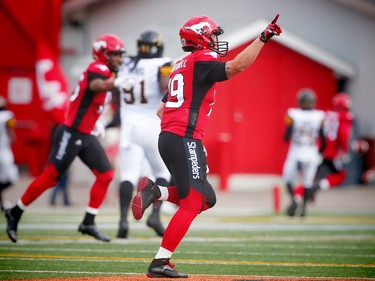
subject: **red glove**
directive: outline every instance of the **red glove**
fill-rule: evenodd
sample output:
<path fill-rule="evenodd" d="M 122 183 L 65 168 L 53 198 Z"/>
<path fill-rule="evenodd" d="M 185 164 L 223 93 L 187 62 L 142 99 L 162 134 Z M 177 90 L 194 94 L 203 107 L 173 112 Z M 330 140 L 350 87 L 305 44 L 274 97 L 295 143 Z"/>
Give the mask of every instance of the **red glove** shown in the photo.
<path fill-rule="evenodd" d="M 261 34 L 259 37 L 261 41 L 265 42 L 265 43 L 275 35 L 278 36 L 282 33 L 282 29 L 281 28 L 276 22 L 279 16 L 279 14 L 277 14 L 274 19 Z"/>

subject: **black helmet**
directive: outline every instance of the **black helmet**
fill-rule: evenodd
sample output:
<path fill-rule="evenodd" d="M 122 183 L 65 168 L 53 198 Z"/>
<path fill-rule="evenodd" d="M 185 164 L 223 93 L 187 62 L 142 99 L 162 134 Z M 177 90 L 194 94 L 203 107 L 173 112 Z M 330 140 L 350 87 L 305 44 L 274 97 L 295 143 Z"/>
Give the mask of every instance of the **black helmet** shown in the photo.
<path fill-rule="evenodd" d="M 7 105 L 7 102 L 5 98 L 1 96 L 0 97 L 0 109 L 5 109 Z"/>
<path fill-rule="evenodd" d="M 315 108 L 316 100 L 316 96 L 315 92 L 311 89 L 302 89 L 298 94 L 298 104 L 301 109 L 313 109 Z"/>
<path fill-rule="evenodd" d="M 162 57 L 164 45 L 163 39 L 161 35 L 154 31 L 147 31 L 142 33 L 139 37 L 137 41 L 138 56 L 142 58 L 153 58 Z"/>

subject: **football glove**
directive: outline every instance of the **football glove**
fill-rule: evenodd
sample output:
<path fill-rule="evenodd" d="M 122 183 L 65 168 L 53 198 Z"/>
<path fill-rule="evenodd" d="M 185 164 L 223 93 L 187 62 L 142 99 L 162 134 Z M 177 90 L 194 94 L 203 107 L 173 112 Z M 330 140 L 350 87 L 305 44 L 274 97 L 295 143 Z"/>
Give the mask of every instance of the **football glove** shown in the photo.
<path fill-rule="evenodd" d="M 94 130 L 91 131 L 91 135 L 93 135 L 97 137 L 105 138 L 105 127 L 103 123 L 101 121 L 97 120 L 97 122 L 95 124 Z"/>
<path fill-rule="evenodd" d="M 259 37 L 261 41 L 265 42 L 265 43 L 273 37 L 274 35 L 279 36 L 282 32 L 282 30 L 280 26 L 276 23 L 279 16 L 279 14 L 277 14 L 274 19 L 260 35 Z"/>
<path fill-rule="evenodd" d="M 135 82 L 133 78 L 127 77 L 119 77 L 114 80 L 114 86 L 120 88 L 122 88 L 126 90 L 130 90 L 134 85 Z"/>

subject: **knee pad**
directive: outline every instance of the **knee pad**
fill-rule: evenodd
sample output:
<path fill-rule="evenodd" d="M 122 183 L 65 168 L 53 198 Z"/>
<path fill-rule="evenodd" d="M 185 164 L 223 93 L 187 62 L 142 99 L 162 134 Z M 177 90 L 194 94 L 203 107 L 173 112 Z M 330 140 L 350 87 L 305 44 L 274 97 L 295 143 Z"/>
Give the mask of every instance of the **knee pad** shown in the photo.
<path fill-rule="evenodd" d="M 47 166 L 40 177 L 41 178 L 43 178 L 46 184 L 50 186 L 54 186 L 56 185 L 58 181 L 60 176 L 58 171 L 53 164 L 48 164 Z"/>
<path fill-rule="evenodd" d="M 57 178 L 59 177 L 59 173 L 55 166 L 52 164 L 48 164 L 45 169 L 44 172 L 44 173 L 49 175 L 50 177 Z"/>
<path fill-rule="evenodd" d="M 107 185 L 109 185 L 111 181 L 112 181 L 114 176 L 114 172 L 113 170 L 109 170 L 109 171 L 101 173 L 96 172 L 96 173 L 94 172 L 95 175 L 97 180 L 98 181 L 102 184 Z"/>
<path fill-rule="evenodd" d="M 186 209 L 194 212 L 198 214 L 202 213 L 201 212 L 211 208 L 216 204 L 216 196 L 214 191 L 211 185 L 208 182 L 204 184 L 204 188 L 203 193 L 191 188 L 189 193 L 187 197 L 183 199 L 180 199 L 180 206 Z"/>
<path fill-rule="evenodd" d="M 166 179 L 162 178 L 157 178 L 155 181 L 156 184 L 162 186 L 168 187 L 168 181 Z"/>
<path fill-rule="evenodd" d="M 206 210 L 213 207 L 216 203 L 216 195 L 214 190 L 210 183 L 206 182 L 204 185 L 204 193 L 205 199 L 204 197 L 205 206 L 203 210 Z"/>
<path fill-rule="evenodd" d="M 119 192 L 120 199 L 125 198 L 132 198 L 134 186 L 133 185 L 130 181 L 125 181 L 120 183 Z"/>

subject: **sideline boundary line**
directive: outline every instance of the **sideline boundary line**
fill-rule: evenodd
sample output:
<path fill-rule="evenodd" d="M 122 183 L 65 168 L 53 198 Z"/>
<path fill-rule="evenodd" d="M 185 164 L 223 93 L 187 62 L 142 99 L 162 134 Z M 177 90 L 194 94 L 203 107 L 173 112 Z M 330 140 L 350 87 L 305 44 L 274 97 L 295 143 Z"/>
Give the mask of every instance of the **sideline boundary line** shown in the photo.
<path fill-rule="evenodd" d="M 191 264 L 208 264 L 231 265 L 247 265 L 270 266 L 282 266 L 289 267 L 298 266 L 321 267 L 341 267 L 364 268 L 375 268 L 375 264 L 339 264 L 329 263 L 323 264 L 307 262 L 295 262 L 291 263 L 285 262 L 268 262 L 246 261 L 242 261 L 238 260 L 234 261 L 214 260 L 191 260 L 175 259 L 174 261 L 178 263 Z M 72 261 L 81 261 L 104 262 L 111 262 L 115 261 L 120 262 L 149 262 L 149 258 L 137 258 L 115 257 L 93 257 L 81 256 L 43 255 L 21 254 L 0 254 L 0 258 L 4 259 L 41 260 L 49 260 Z"/>

